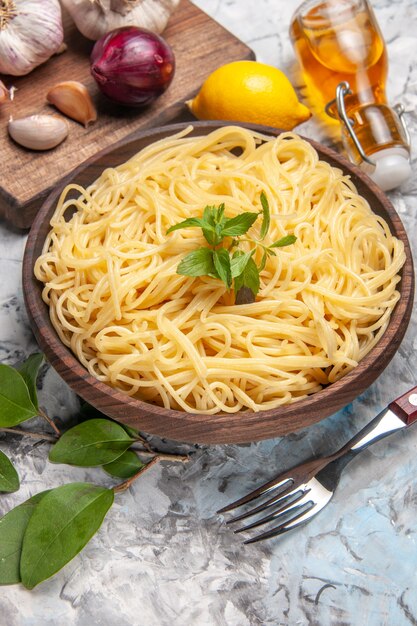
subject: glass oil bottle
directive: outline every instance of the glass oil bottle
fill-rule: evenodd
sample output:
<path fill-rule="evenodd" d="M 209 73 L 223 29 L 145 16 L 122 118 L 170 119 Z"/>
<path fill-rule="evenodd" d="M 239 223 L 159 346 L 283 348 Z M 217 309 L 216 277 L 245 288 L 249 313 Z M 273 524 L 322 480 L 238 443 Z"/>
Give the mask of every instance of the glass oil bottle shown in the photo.
<path fill-rule="evenodd" d="M 388 66 L 386 46 L 370 4 L 367 0 L 307 0 L 297 10 L 292 19 L 290 35 L 302 69 L 308 100 L 314 112 L 324 114 L 341 123 L 342 142 L 350 159 L 366 171 L 382 189 L 387 190 L 399 185 L 410 176 L 410 143 L 401 105 L 389 106 L 385 95 Z"/>

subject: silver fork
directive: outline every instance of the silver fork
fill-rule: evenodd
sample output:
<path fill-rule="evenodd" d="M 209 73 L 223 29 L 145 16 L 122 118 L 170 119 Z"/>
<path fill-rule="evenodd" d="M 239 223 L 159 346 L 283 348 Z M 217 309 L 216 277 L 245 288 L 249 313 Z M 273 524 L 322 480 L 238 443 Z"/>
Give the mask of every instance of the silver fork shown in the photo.
<path fill-rule="evenodd" d="M 309 521 L 326 506 L 332 497 L 337 486 L 344 467 L 360 452 L 375 442 L 401 429 L 408 427 L 417 420 L 417 387 L 414 387 L 391 403 L 347 443 L 335 453 L 325 457 L 311 459 L 281 474 L 255 490 L 218 511 L 219 515 L 262 498 L 262 503 L 227 521 L 228 525 L 268 511 L 266 516 L 257 519 L 253 522 L 237 529 L 235 534 L 277 521 L 278 525 L 243 542 L 248 544 L 277 536 Z M 265 500 L 265 496 L 272 496 Z"/>

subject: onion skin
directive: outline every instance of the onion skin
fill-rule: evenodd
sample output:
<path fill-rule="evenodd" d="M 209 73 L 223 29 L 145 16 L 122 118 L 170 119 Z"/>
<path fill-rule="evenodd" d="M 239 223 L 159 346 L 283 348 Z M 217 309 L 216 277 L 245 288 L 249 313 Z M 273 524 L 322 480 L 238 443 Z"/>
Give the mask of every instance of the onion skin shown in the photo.
<path fill-rule="evenodd" d="M 111 100 L 117 103 L 130 106 L 143 106 L 149 104 L 163 93 L 171 83 L 175 72 L 175 59 L 173 51 L 169 45 L 163 38 L 148 30 L 133 26 L 116 29 L 100 38 L 96 43 L 91 54 L 91 72 L 101 92 Z"/>

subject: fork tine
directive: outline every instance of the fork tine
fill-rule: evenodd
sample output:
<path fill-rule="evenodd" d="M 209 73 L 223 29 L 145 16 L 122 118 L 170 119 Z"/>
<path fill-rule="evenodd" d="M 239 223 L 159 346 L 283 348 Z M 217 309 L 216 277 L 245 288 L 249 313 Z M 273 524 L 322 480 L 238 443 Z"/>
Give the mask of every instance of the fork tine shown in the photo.
<path fill-rule="evenodd" d="M 304 493 L 304 489 L 305 485 L 301 485 L 296 488 L 288 492 L 288 488 L 279 494 L 274 496 L 258 506 L 245 512 L 226 521 L 226 524 L 231 524 L 240 521 L 265 510 L 269 508 L 274 505 L 279 506 L 287 502 L 294 496 L 299 493 Z M 291 500 L 292 503 L 297 500 Z"/>
<path fill-rule="evenodd" d="M 283 516 L 291 512 L 295 512 L 302 508 L 311 502 L 314 506 L 316 504 L 312 501 L 309 495 L 310 489 L 304 490 L 306 491 L 301 491 L 299 496 L 295 499 L 291 501 L 291 503 L 279 508 L 278 510 L 264 517 L 234 531 L 235 533 L 239 533 L 259 526 L 275 519 L 281 518 Z"/>
<path fill-rule="evenodd" d="M 251 544 L 266 539 L 273 538 L 309 521 L 313 517 L 320 512 L 321 508 L 318 508 L 311 500 L 311 505 L 308 510 L 300 513 L 290 520 L 281 524 L 276 527 L 247 540 L 242 543 L 246 544 Z"/>
<path fill-rule="evenodd" d="M 283 495 L 287 490 L 291 489 L 293 482 L 293 478 L 286 478 L 276 483 L 276 479 L 272 480 L 258 488 L 241 498 L 237 500 L 217 511 L 218 514 L 225 513 L 251 501 L 256 499 L 261 496 L 273 490 L 281 489 L 280 495 Z"/>

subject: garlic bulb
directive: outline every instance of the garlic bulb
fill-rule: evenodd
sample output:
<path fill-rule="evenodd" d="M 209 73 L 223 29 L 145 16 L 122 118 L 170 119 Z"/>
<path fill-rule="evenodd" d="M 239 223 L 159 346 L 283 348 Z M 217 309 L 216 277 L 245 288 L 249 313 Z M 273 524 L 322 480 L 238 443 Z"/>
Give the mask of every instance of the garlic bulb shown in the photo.
<path fill-rule="evenodd" d="M 179 0 L 60 0 L 70 14 L 80 32 L 89 39 L 97 40 L 103 35 L 117 28 L 125 26 L 136 26 L 149 29 L 155 33 L 161 33 L 164 29 L 172 12 L 179 3 Z"/>
<path fill-rule="evenodd" d="M 63 42 L 63 34 L 61 10 L 58 0 L 0 0 L 0 73 L 9 74 L 17 76 L 24 75 L 48 59 L 56 52 Z"/>

